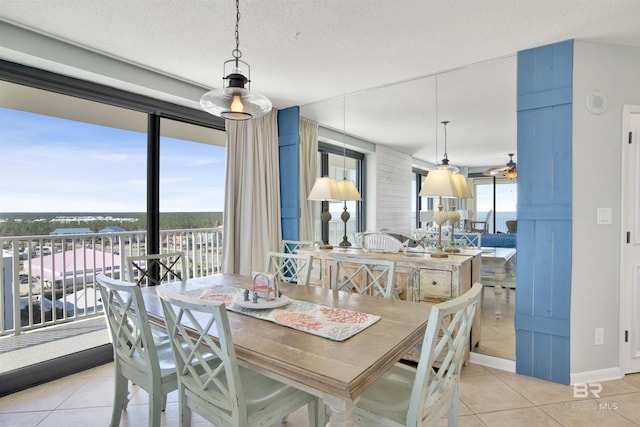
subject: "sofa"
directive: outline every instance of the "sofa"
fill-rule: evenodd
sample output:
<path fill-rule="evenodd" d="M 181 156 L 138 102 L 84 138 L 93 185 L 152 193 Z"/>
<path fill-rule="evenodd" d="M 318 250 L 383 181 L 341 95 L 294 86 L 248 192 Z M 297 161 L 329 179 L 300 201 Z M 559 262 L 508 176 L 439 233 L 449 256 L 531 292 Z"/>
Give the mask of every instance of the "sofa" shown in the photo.
<path fill-rule="evenodd" d="M 517 234 L 497 233 L 488 233 L 486 234 L 482 234 L 481 241 L 482 247 L 491 247 L 512 248 L 516 248 L 516 238 Z"/>

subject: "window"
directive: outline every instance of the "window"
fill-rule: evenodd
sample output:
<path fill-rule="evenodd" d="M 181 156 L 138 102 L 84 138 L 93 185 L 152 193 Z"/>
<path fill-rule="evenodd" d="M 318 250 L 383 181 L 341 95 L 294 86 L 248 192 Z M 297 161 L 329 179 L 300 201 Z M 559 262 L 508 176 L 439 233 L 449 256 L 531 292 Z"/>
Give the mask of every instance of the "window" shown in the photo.
<path fill-rule="evenodd" d="M 419 196 L 419 194 L 427 174 L 426 170 L 415 168 L 413 168 L 412 171 L 414 175 L 411 185 L 412 185 L 411 190 L 414 196 L 412 200 L 412 233 L 418 228 L 422 227 L 420 219 L 420 211 L 433 210 L 434 203 L 433 198 Z"/>
<path fill-rule="evenodd" d="M 483 221 L 489 211 L 494 211 L 490 218 L 489 231 L 492 233 L 502 232 L 507 233 L 506 220 L 517 220 L 517 182 L 505 178 L 473 178 L 474 196 L 473 203 L 476 212 L 470 214 L 470 218 L 475 218 Z"/>
<path fill-rule="evenodd" d="M 319 176 L 330 176 L 337 180 L 347 179 L 353 181 L 361 196 L 364 192 L 364 174 L 364 154 L 325 143 L 319 142 L 318 146 L 319 160 Z M 329 226 L 329 244 L 336 246 L 342 241 L 345 232 L 344 223 L 341 219 L 341 215 L 344 210 L 345 202 L 330 202 L 329 211 L 332 216 Z M 347 236 L 350 242 L 354 244 L 353 233 L 364 230 L 364 201 L 347 201 L 346 206 L 350 217 L 347 223 Z M 318 220 L 315 227 L 315 240 L 321 240 L 321 225 Z"/>
<path fill-rule="evenodd" d="M 216 224 L 222 224 L 224 205 L 225 160 L 226 154 L 224 133 L 219 131 L 169 119 L 162 119 L 160 125 L 161 135 L 160 142 L 160 226 L 162 230 L 212 227 Z"/>
<path fill-rule="evenodd" d="M 159 211 L 160 182 L 149 179 L 149 171 L 155 154 L 159 154 L 159 139 L 165 145 L 163 194 L 167 209 L 201 210 L 206 208 L 173 198 L 170 182 L 185 178 L 185 153 L 195 148 L 201 161 L 220 157 L 224 163 L 224 144 L 213 145 L 198 144 L 194 134 L 206 134 L 207 144 L 219 134 L 224 141 L 224 122 L 203 112 L 0 60 L 0 124 L 3 132 L 0 141 L 0 201 L 4 211 L 24 213 L 43 212 L 74 212 L 73 223 L 59 226 L 98 231 L 106 224 L 86 225 L 77 213 L 138 212 L 136 223 L 123 222 L 121 227 L 127 230 L 144 230 L 147 223 L 149 200 L 153 200 Z M 121 264 L 114 262 L 122 252 L 113 249 L 136 244 L 139 240 L 90 235 L 87 239 L 48 236 L 50 230 L 34 228 L 26 234 L 37 235 L 24 244 L 14 231 L 8 229 L 9 222 L 0 218 L 0 238 L 4 252 L 3 274 L 0 278 L 0 329 L 3 335 L 11 334 L 14 328 L 33 329 L 28 349 L 21 350 L 30 357 L 12 356 L 22 348 L 13 348 L 2 356 L 18 362 L 22 368 L 0 362 L 3 377 L 0 394 L 28 387 L 33 382 L 41 382 L 105 362 L 113 357 L 103 320 L 99 315 L 95 288 L 87 279 L 88 273 L 77 274 L 78 268 L 85 269 L 87 262 L 95 262 L 97 258 L 91 254 L 78 262 L 74 256 L 52 261 L 64 274 L 59 288 L 56 277 L 49 281 L 57 286 L 44 286 L 48 266 L 42 263 L 39 274 L 32 265 L 23 273 L 27 260 L 43 259 L 45 255 L 64 255 L 70 250 L 108 253 L 102 260 L 102 269 L 118 277 Z M 14 309 L 12 291 L 16 280 L 20 280 L 21 304 L 23 288 L 43 297 L 48 291 L 51 302 L 25 312 L 26 327 L 13 323 L 15 309 L 22 314 L 22 305 Z M 196 190 L 202 199 L 219 197 L 222 206 L 223 191 L 192 189 L 194 182 L 211 188 L 225 185 L 213 174 L 225 167 L 212 168 L 210 176 L 199 175 L 192 181 L 183 185 L 182 195 Z M 40 351 L 35 345 L 45 345 L 50 342 L 57 345 Z M 54 335 L 48 326 L 61 322 Z M 5 266 L 19 265 L 20 271 L 9 271 Z M 31 222 L 34 227 L 44 224 L 39 219 Z M 83 303 L 94 303 L 80 308 L 80 290 Z M 81 314 L 83 327 L 75 327 Z M 152 194 L 147 194 L 150 187 L 156 187 Z M 37 365 L 47 362 L 46 370 Z M 219 208 L 211 201 L 211 210 Z"/>

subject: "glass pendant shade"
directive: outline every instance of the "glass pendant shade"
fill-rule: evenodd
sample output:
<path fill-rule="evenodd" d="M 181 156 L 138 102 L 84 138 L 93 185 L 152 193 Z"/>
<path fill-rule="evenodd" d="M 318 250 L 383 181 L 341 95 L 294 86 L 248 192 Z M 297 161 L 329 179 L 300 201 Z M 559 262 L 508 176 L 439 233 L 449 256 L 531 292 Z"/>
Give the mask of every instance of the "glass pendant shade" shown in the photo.
<path fill-rule="evenodd" d="M 269 112 L 272 108 L 272 104 L 270 100 L 262 95 L 251 91 L 244 86 L 251 82 L 246 76 L 250 74 L 249 65 L 243 61 L 233 59 L 225 62 L 225 72 L 231 62 L 233 69 L 223 79 L 224 87 L 207 92 L 201 97 L 200 104 L 206 111 L 213 115 L 227 119 L 234 120 L 245 120 L 260 117 Z"/>
<path fill-rule="evenodd" d="M 249 64 L 241 60 L 242 53 L 239 46 L 239 31 L 240 13 L 239 0 L 236 1 L 235 48 L 232 52 L 233 59 L 226 61 L 223 66 L 223 87 L 205 93 L 200 100 L 201 107 L 210 114 L 229 120 L 246 120 L 263 116 L 273 108 L 270 100 L 264 96 L 250 91 L 250 68 Z"/>

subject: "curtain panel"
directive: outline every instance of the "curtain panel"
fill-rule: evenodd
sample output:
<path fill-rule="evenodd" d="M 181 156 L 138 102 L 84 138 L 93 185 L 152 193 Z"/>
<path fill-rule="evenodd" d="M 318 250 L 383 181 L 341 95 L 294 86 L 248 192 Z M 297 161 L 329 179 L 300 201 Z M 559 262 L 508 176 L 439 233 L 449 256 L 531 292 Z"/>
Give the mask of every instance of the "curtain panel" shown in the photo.
<path fill-rule="evenodd" d="M 250 275 L 254 271 L 263 271 L 267 252 L 279 250 L 282 235 L 280 217 L 279 171 L 277 121 L 277 110 L 273 108 L 270 113 L 260 118 L 244 121 L 226 121 L 227 137 L 223 255 L 223 273 Z"/>
<path fill-rule="evenodd" d="M 319 218 L 319 202 L 309 201 L 308 197 L 317 176 L 318 136 L 318 123 L 312 121 L 304 118 L 300 118 L 300 180 L 299 184 L 300 208 L 300 212 L 299 239 L 304 241 L 315 240 L 315 232 L 314 227 L 315 223 Z"/>

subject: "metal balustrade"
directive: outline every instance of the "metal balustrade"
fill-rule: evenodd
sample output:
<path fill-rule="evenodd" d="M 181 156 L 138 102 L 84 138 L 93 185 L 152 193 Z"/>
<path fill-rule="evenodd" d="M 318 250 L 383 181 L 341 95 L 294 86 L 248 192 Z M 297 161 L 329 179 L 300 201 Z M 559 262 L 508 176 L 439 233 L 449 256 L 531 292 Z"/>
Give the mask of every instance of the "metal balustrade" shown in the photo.
<path fill-rule="evenodd" d="M 0 241 L 3 251 L 3 265 L 0 283 L 0 336 L 19 335 L 23 332 L 102 315 L 103 310 L 99 292 L 95 285 L 95 277 L 101 273 L 117 278 L 125 278 L 126 258 L 132 255 L 146 255 L 147 232 L 143 231 L 123 232 L 7 237 L 0 237 Z M 160 231 L 161 253 L 183 251 L 186 257 L 189 277 L 200 277 L 220 272 L 222 260 L 222 228 L 204 228 L 200 229 L 168 230 Z"/>

